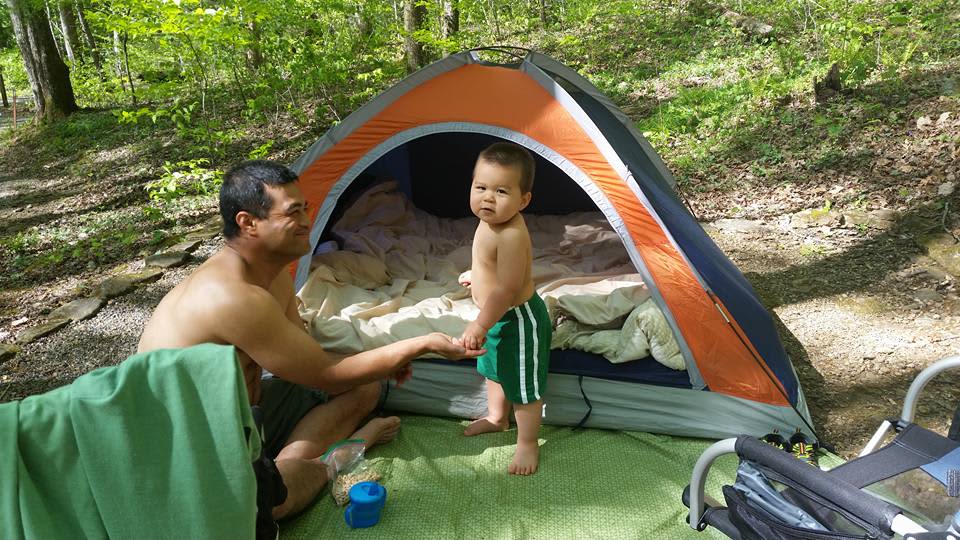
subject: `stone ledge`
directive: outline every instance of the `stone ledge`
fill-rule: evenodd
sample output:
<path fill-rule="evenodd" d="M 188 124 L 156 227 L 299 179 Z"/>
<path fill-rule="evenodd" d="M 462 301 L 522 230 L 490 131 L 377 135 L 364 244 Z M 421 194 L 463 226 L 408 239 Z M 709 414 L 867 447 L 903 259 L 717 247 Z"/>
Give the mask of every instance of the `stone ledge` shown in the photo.
<path fill-rule="evenodd" d="M 28 344 L 38 339 L 54 332 L 66 326 L 71 321 L 68 319 L 51 319 L 39 325 L 27 329 L 20 333 L 16 340 L 18 344 Z"/>

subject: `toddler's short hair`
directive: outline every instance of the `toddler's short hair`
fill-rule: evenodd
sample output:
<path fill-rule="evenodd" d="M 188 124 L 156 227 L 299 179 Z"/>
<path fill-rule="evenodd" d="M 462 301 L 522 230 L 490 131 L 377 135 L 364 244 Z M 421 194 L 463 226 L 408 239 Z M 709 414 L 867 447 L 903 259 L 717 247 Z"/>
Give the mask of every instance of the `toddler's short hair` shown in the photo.
<path fill-rule="evenodd" d="M 489 146 L 479 153 L 478 160 L 483 160 L 503 166 L 518 166 L 521 172 L 520 185 L 521 193 L 526 194 L 532 190 L 535 168 L 535 162 L 530 152 L 523 147 L 513 143 L 507 142 L 498 142 Z"/>

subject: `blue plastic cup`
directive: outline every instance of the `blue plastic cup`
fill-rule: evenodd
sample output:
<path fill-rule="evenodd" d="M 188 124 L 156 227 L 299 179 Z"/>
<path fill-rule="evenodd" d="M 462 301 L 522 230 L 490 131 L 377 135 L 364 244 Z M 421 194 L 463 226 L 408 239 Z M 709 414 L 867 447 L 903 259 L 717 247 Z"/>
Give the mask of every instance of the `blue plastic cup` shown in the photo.
<path fill-rule="evenodd" d="M 346 509 L 344 517 L 347 524 L 353 528 L 363 528 L 375 525 L 380 520 L 380 513 L 385 504 L 386 496 L 386 488 L 377 482 L 368 481 L 359 483 L 352 486 L 349 492 L 350 503 Z"/>

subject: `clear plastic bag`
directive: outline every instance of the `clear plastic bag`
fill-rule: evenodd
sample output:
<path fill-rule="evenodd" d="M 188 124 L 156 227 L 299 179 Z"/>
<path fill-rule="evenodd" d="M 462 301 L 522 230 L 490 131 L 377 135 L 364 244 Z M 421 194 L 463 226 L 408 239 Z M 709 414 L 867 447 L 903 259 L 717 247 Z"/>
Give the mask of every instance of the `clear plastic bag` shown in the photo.
<path fill-rule="evenodd" d="M 349 502 L 349 490 L 355 484 L 366 481 L 378 481 L 381 477 L 370 465 L 364 456 L 365 452 L 365 441 L 358 439 L 351 439 L 338 442 L 331 446 L 321 459 L 327 467 L 332 496 L 337 504 L 342 506 Z"/>

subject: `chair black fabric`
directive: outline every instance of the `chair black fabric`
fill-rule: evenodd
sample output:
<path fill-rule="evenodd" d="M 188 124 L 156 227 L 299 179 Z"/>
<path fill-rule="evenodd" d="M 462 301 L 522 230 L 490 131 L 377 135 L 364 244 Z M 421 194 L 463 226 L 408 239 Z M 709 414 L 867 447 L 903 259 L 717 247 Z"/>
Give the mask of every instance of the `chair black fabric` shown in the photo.
<path fill-rule="evenodd" d="M 885 446 L 863 457 L 850 461 L 831 470 L 830 474 L 835 477 L 858 487 L 863 487 L 936 461 L 959 447 L 960 443 L 949 439 L 915 424 L 903 425 L 895 439 Z"/>

